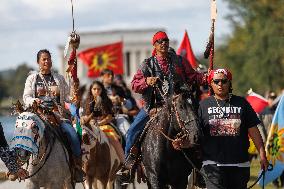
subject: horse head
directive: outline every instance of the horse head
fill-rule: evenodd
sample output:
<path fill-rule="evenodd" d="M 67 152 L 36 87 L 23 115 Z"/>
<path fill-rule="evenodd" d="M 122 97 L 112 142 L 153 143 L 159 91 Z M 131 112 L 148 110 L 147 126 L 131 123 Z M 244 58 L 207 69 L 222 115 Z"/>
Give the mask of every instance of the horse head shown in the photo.
<path fill-rule="evenodd" d="M 107 143 L 105 144 L 109 145 L 109 142 L 107 138 L 103 132 L 96 124 L 94 120 L 93 120 L 87 125 L 82 125 L 83 133 L 83 141 L 82 145 L 83 157 L 82 156 L 83 161 L 87 161 L 89 158 L 91 149 L 92 149 L 98 144 L 102 144 Z M 88 139 L 88 143 L 85 143 L 84 140 L 85 135 Z"/>
<path fill-rule="evenodd" d="M 173 118 L 174 118 L 176 124 L 174 124 L 175 128 L 176 129 L 180 131 L 179 135 L 182 135 L 179 137 L 185 137 L 185 138 L 191 145 L 192 146 L 199 145 L 200 143 L 200 137 L 202 133 L 200 128 L 198 119 L 196 111 L 195 111 L 191 101 L 186 94 L 180 94 L 175 96 L 174 95 L 172 102 L 172 110 L 173 110 L 172 114 L 174 114 Z"/>
<path fill-rule="evenodd" d="M 199 144 L 200 142 L 201 131 L 199 125 L 198 118 L 192 104 L 190 100 L 186 94 L 177 94 L 179 95 L 174 95 L 170 98 L 166 99 L 163 107 L 157 113 L 148 123 L 149 124 L 155 127 L 160 126 L 162 130 L 167 131 L 166 135 L 171 138 L 180 138 L 187 141 L 190 145 L 190 147 L 194 147 L 194 146 Z"/>
<path fill-rule="evenodd" d="M 37 155 L 39 151 L 40 143 L 42 139 L 44 134 L 45 126 L 44 122 L 34 113 L 30 112 L 23 112 L 18 115 L 18 116 L 16 120 L 15 130 L 14 131 L 14 135 L 11 141 L 11 147 L 15 149 L 17 153 L 17 156 L 19 160 L 22 164 L 26 163 L 31 155 L 32 154 Z"/>

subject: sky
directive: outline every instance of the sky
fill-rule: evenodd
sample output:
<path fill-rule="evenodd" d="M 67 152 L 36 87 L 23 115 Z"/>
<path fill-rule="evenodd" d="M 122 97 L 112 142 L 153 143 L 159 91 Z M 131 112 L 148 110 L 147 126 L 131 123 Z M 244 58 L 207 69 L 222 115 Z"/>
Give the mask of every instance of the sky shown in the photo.
<path fill-rule="evenodd" d="M 157 27 L 166 29 L 170 39 L 175 39 L 179 42 L 181 42 L 185 29 L 187 29 L 193 50 L 196 55 L 200 54 L 204 52 L 210 31 L 211 24 L 210 15 L 210 0 L 145 0 L 141 1 L 135 0 L 73 0 L 74 6 L 75 28 L 77 32 L 84 31 L 101 31 L 115 29 L 133 29 Z M 65 45 L 68 36 L 72 29 L 71 5 L 70 0 L 1 0 L 0 7 L 0 40 L 2 45 L 0 47 L 0 56 L 1 60 L 0 67 L 0 71 L 13 68 L 25 62 L 30 66 L 36 67 L 36 54 L 38 50 L 46 48 L 50 50 L 52 54 L 53 64 L 54 68 L 59 68 L 59 54 L 58 45 Z M 230 12 L 227 4 L 222 0 L 217 0 L 217 5 L 218 13 L 215 32 L 216 34 L 216 43 L 222 43 L 224 36 L 230 34 L 230 24 L 224 17 Z"/>

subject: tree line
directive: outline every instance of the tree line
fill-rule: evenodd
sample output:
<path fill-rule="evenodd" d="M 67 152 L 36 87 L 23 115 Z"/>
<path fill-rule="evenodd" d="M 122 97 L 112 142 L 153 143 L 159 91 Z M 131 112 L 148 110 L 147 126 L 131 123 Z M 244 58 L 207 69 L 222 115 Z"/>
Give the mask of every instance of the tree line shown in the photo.
<path fill-rule="evenodd" d="M 226 0 L 229 5 L 231 13 L 227 17 L 230 21 L 232 28 L 232 33 L 228 36 L 224 36 L 225 40 L 223 42 L 215 51 L 215 65 L 221 67 L 226 67 L 233 71 L 233 84 L 234 92 L 241 94 L 243 94 L 250 88 L 257 92 L 264 94 L 266 92 L 270 90 L 279 91 L 284 88 L 284 15 L 284 0 L 259 0 L 255 1 L 245 0 Z M 216 28 L 217 30 L 221 28 Z"/>
<path fill-rule="evenodd" d="M 24 63 L 20 65 L 15 69 L 12 69 L 0 72 L 0 102 L 1 102 L 6 98 L 12 98 L 14 102 L 15 101 L 19 99 L 22 99 L 23 92 L 25 81 L 28 75 L 28 74 L 33 68 L 28 66 L 28 65 Z"/>

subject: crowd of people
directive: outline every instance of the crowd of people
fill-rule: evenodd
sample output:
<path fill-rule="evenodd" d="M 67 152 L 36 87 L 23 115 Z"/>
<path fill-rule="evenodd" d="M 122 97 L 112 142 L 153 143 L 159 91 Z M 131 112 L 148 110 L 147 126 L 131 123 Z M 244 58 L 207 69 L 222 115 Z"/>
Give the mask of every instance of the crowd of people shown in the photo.
<path fill-rule="evenodd" d="M 190 94 L 191 102 L 196 109 L 196 113 L 199 117 L 201 129 L 203 133 L 201 146 L 203 166 L 201 170 L 209 179 L 205 179 L 207 189 L 224 188 L 245 188 L 250 178 L 250 166 L 248 154 L 249 141 L 247 135 L 251 137 L 259 153 L 261 168 L 265 170 L 269 167 L 262 138 L 256 125 L 263 124 L 266 131 L 268 131 L 276 105 L 272 103 L 258 116 L 247 101 L 242 97 L 234 95 L 232 85 L 233 77 L 231 72 L 227 69 L 220 69 L 212 70 L 208 73 L 195 71 L 185 59 L 178 55 L 169 46 L 169 38 L 165 32 L 159 31 L 153 36 L 152 43 L 154 49 L 152 55 L 143 62 L 131 82 L 131 91 L 127 86 L 122 75 L 115 75 L 111 69 L 102 70 L 100 77 L 91 84 L 86 92 L 87 97 L 82 99 L 81 125 L 96 125 L 104 132 L 118 154 L 122 167 L 116 174 L 126 184 L 130 182 L 129 170 L 136 159 L 138 146 L 136 140 L 143 130 L 151 115 L 165 103 L 164 98 L 171 95 L 185 92 Z M 26 81 L 23 98 L 24 103 L 27 107 L 34 102 L 41 103 L 50 97 L 59 106 L 64 107 L 64 102 L 69 102 L 69 88 L 63 76 L 51 70 L 52 66 L 51 53 L 45 49 L 39 51 L 37 55 L 37 62 L 40 70 L 29 75 Z M 70 144 L 75 164 L 78 169 L 82 168 L 80 140 L 70 121 L 65 117 L 60 117 L 60 127 L 67 137 Z M 2 158 L 12 174 L 22 178 L 28 175 L 24 170 L 18 167 L 13 159 L 8 163 Z M 117 114 L 124 114 L 127 122 L 131 125 L 126 134 L 116 126 L 116 119 Z M 10 156 L 15 158 L 13 151 L 10 153 L 5 142 L 1 142 L 0 156 Z M 176 140 L 171 143 L 176 150 L 189 147 L 187 142 Z M 140 93 L 144 102 L 143 108 L 138 106 L 131 92 Z M 269 93 L 268 99 L 272 102 L 276 97 L 276 93 Z M 87 144 L 89 143 L 88 137 L 83 132 L 82 141 Z M 81 172 L 78 181 L 82 181 L 85 173 Z M 0 135 L 1 141 L 4 137 Z"/>

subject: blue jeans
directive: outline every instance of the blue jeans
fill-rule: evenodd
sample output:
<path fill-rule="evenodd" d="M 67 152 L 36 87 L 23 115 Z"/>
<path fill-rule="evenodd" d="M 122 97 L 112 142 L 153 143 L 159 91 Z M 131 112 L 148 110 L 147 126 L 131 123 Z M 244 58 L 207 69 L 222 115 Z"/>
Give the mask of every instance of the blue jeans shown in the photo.
<path fill-rule="evenodd" d="M 134 144 L 136 139 L 140 134 L 143 130 L 148 120 L 150 119 L 148 114 L 142 107 L 139 112 L 136 116 L 127 133 L 126 143 L 125 150 L 125 157 L 127 157 L 129 153 L 131 148 Z"/>
<path fill-rule="evenodd" d="M 80 157 L 81 153 L 81 147 L 79 138 L 75 130 L 71 125 L 70 123 L 63 121 L 61 125 L 62 131 L 67 135 L 68 141 L 69 142 L 71 143 L 71 150 L 74 156 L 79 157 Z"/>

